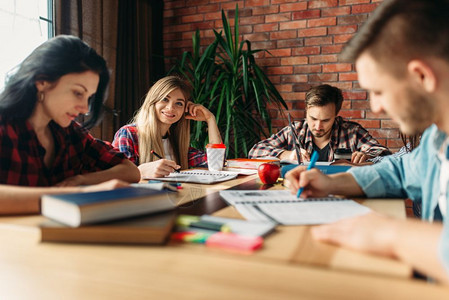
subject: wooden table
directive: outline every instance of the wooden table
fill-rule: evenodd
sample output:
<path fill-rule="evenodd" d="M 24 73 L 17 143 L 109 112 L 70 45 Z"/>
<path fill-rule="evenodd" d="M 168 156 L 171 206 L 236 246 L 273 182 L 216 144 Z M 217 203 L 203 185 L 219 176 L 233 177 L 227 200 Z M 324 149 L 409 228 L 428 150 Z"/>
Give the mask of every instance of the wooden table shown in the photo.
<path fill-rule="evenodd" d="M 39 243 L 39 231 L 36 225 L 44 219 L 40 216 L 4 217 L 0 219 L 0 292 L 8 298 L 32 299 L 124 299 L 272 299 L 408 299 L 412 298 L 449 299 L 449 289 L 412 279 L 410 275 L 410 268 L 396 261 L 367 255 L 317 242 L 310 238 L 309 226 L 279 226 L 276 232 L 266 238 L 264 248 L 252 255 L 237 255 L 199 245 L 172 243 L 165 247 L 86 245 Z M 232 217 L 240 217 L 232 207 L 226 207 L 215 193 L 222 188 L 232 188 L 245 189 L 252 186 L 262 188 L 253 175 L 215 186 L 198 186 L 183 184 L 184 188 L 179 195 L 182 213 L 188 210 L 201 214 L 201 209 L 210 210 L 223 205 L 216 215 Z M 404 218 L 404 206 L 401 200 L 361 200 L 361 203 L 379 211 L 389 212 Z M 200 197 L 188 205 L 187 197 Z M 190 193 L 191 187 L 202 192 Z"/>

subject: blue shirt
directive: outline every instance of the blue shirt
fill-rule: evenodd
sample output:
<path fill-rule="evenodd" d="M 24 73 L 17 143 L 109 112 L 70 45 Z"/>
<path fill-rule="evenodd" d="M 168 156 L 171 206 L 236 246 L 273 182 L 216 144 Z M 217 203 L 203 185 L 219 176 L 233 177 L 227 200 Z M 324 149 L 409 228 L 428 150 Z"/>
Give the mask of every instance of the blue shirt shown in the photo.
<path fill-rule="evenodd" d="M 441 162 L 438 157 L 438 153 L 447 135 L 437 129 L 436 125 L 431 125 L 424 133 L 421 139 L 420 144 L 415 150 L 408 154 L 400 157 L 389 157 L 374 165 L 355 168 L 351 168 L 348 172 L 352 174 L 359 185 L 368 197 L 386 198 L 390 197 L 401 198 L 409 198 L 415 201 L 422 200 L 422 219 L 429 221 L 433 221 L 435 208 L 437 207 L 440 190 L 440 170 Z M 438 250 L 441 261 L 449 274 L 449 222 L 446 217 L 443 221 L 444 227 Z M 449 198 L 447 192 L 446 194 L 446 202 Z M 446 152 L 447 154 L 449 150 L 449 146 Z"/>

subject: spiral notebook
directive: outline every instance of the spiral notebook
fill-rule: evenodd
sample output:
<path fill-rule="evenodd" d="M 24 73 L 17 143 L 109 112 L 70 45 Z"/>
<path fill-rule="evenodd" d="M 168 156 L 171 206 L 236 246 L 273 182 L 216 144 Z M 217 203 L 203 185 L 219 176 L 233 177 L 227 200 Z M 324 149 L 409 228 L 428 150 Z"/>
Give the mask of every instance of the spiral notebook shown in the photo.
<path fill-rule="evenodd" d="M 161 181 L 182 182 L 192 183 L 207 184 L 211 184 L 225 181 L 233 179 L 237 177 L 238 173 L 234 172 L 220 171 L 214 171 L 214 172 L 206 170 L 193 170 L 189 171 L 184 171 L 177 173 L 171 173 L 167 176 L 160 178 L 156 178 Z"/>
<path fill-rule="evenodd" d="M 282 225 L 312 225 L 330 223 L 343 219 L 365 214 L 371 211 L 368 207 L 361 205 L 350 199 L 335 197 L 313 198 L 297 198 L 287 190 L 225 190 L 219 192 L 221 197 L 227 202 L 235 207 L 243 217 L 251 221 L 273 221 Z"/>

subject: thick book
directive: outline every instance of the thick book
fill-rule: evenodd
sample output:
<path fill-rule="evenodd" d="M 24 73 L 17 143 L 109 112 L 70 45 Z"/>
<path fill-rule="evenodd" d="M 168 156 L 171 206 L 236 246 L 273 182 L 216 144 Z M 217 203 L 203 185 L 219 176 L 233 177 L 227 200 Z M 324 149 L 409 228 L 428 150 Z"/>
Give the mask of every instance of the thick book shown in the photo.
<path fill-rule="evenodd" d="M 70 227 L 54 221 L 48 220 L 40 224 L 41 240 L 43 242 L 78 243 L 95 243 L 118 244 L 155 244 L 153 245 L 163 244 L 167 241 L 175 223 L 176 217 L 176 213 L 173 211 L 156 214 L 134 217 L 111 222 L 77 227 Z"/>
<path fill-rule="evenodd" d="M 271 159 L 254 159 L 238 158 L 236 159 L 228 159 L 226 162 L 226 166 L 229 168 L 251 169 L 253 169 L 257 170 L 260 165 L 264 163 L 273 163 L 279 165 L 280 165 L 279 159 L 275 158 Z"/>
<path fill-rule="evenodd" d="M 69 226 L 76 227 L 87 224 L 109 221 L 134 216 L 174 209 L 175 207 L 176 193 L 167 191 L 162 191 L 145 188 L 128 187 L 113 190 L 83 193 L 43 195 L 41 201 L 42 215 Z"/>

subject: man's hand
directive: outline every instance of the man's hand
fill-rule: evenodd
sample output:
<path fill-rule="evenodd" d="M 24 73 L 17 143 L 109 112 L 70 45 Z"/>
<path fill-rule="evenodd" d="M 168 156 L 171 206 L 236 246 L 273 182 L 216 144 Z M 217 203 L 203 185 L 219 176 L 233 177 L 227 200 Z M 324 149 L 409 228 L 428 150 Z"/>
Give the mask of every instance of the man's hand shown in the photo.
<path fill-rule="evenodd" d="M 331 179 L 329 176 L 325 175 L 315 168 L 306 172 L 307 166 L 300 166 L 290 171 L 285 175 L 286 183 L 292 194 L 296 194 L 300 187 L 304 187 L 304 191 L 301 195 L 305 198 L 310 197 L 308 196 L 319 197 L 326 196 L 330 194 L 331 183 Z"/>
<path fill-rule="evenodd" d="M 294 150 L 290 151 L 285 151 L 280 154 L 279 157 L 281 160 L 284 159 L 292 161 L 299 161 L 297 160 L 296 151 Z M 300 149 L 300 156 L 301 154 L 300 162 L 310 161 L 310 155 L 305 149 L 301 148 Z"/>
<path fill-rule="evenodd" d="M 93 192 L 106 190 L 110 190 L 118 188 L 125 187 L 129 186 L 129 183 L 126 182 L 121 180 L 114 179 L 99 184 L 82 187 L 82 192 Z"/>
<path fill-rule="evenodd" d="M 323 225 L 312 228 L 313 237 L 321 241 L 349 248 L 360 251 L 391 257 L 395 257 L 393 246 L 397 233 L 398 223 L 399 221 L 373 212 L 358 217 L 342 220 L 332 224 Z"/>
<path fill-rule="evenodd" d="M 147 163 L 142 164 L 138 166 L 142 178 L 152 178 L 163 177 L 167 175 L 180 168 L 181 167 L 174 162 L 175 161 L 164 159 L 159 159 L 159 160 Z"/>
<path fill-rule="evenodd" d="M 359 164 L 364 162 L 368 159 L 371 158 L 370 156 L 362 152 L 357 151 L 352 153 L 351 160 L 352 163 Z"/>

